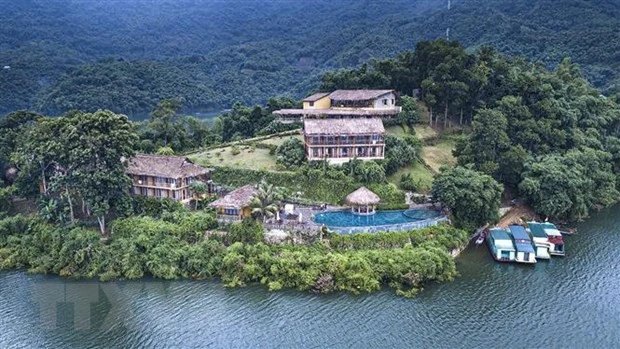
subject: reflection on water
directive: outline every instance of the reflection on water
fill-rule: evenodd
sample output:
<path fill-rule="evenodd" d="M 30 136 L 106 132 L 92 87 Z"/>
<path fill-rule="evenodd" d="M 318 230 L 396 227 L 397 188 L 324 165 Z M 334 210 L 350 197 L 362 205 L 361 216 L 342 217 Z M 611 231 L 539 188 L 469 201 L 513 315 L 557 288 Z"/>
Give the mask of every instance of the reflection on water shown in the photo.
<path fill-rule="evenodd" d="M 491 345 L 497 347 L 617 347 L 620 342 L 620 278 L 618 274 L 620 239 L 618 228 L 620 207 L 597 214 L 579 226 L 579 235 L 566 237 L 567 257 L 540 262 L 534 266 L 494 263 L 485 247 L 471 248 L 457 260 L 460 277 L 452 283 L 430 285 L 415 299 L 398 298 L 389 291 L 360 296 L 344 294 L 322 295 L 292 291 L 269 293 L 259 286 L 237 289 L 226 289 L 216 282 L 146 280 L 133 282 L 100 283 L 89 281 L 69 281 L 54 277 L 11 272 L 0 274 L 0 347 L 206 347 L 369 347 L 478 347 Z"/>

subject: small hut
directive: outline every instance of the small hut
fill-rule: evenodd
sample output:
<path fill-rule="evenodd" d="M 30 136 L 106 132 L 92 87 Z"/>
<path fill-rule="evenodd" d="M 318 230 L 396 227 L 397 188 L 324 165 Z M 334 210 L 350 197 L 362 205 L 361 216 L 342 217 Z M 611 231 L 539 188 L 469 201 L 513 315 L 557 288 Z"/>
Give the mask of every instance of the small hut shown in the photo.
<path fill-rule="evenodd" d="M 209 206 L 216 209 L 217 218 L 223 220 L 236 220 L 245 218 L 251 216 L 251 210 L 250 205 L 255 194 L 256 194 L 257 190 L 253 185 L 246 185 L 235 190 L 209 204 Z"/>
<path fill-rule="evenodd" d="M 352 213 L 364 215 L 375 214 L 375 207 L 380 201 L 380 197 L 365 187 L 361 187 L 347 196 L 345 201 L 352 207 Z"/>

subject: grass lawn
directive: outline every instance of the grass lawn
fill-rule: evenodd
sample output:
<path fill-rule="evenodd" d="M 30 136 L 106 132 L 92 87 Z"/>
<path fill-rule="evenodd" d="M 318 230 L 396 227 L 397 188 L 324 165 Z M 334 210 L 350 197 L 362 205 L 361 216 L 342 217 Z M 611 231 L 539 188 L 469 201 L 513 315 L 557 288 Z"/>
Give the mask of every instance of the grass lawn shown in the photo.
<path fill-rule="evenodd" d="M 303 137 L 300 135 L 293 135 L 291 136 L 274 137 L 260 141 L 257 143 L 269 144 L 273 144 L 277 146 L 281 145 L 285 141 L 290 138 L 295 138 L 301 140 L 299 141 L 303 141 Z"/>
<path fill-rule="evenodd" d="M 252 153 L 249 146 L 238 146 L 241 152 L 235 156 L 231 154 L 231 147 L 218 148 L 195 154 L 189 155 L 190 159 L 198 164 L 206 167 L 213 166 L 227 166 L 235 168 L 239 168 L 255 170 L 267 170 L 272 171 L 276 170 L 276 160 L 275 156 L 269 154 L 269 149 L 256 148 Z M 219 156 L 215 154 L 220 154 Z"/>
<path fill-rule="evenodd" d="M 386 128 L 386 133 L 397 137 L 402 137 L 408 135 L 408 133 L 407 126 L 395 125 L 397 126 L 391 126 Z"/>
<path fill-rule="evenodd" d="M 438 132 L 429 126 L 427 125 L 422 125 L 418 124 L 414 126 L 415 132 L 415 133 L 418 138 L 423 141 L 436 137 L 437 137 L 438 133 Z"/>
<path fill-rule="evenodd" d="M 456 164 L 456 160 L 452 154 L 452 150 L 454 149 L 455 145 L 455 141 L 452 139 L 441 139 L 436 145 L 428 146 L 424 146 L 422 153 L 422 158 L 433 170 L 438 172 L 440 167 L 443 165 L 453 166 Z"/>
<path fill-rule="evenodd" d="M 425 193 L 430 191 L 432 186 L 433 178 L 433 173 L 417 161 L 411 165 L 400 169 L 395 173 L 388 177 L 388 181 L 397 185 L 399 184 L 401 176 L 409 173 L 416 179 L 420 179 L 422 186 L 420 191 Z"/>

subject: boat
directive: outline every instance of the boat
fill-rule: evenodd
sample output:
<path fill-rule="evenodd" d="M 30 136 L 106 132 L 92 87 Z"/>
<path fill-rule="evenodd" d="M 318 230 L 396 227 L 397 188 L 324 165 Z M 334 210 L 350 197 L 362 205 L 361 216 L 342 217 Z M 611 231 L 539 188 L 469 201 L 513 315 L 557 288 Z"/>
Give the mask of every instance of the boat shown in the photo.
<path fill-rule="evenodd" d="M 500 228 L 492 228 L 487 235 L 486 233 L 486 238 L 487 244 L 492 255 L 495 260 L 499 262 L 514 262 L 515 260 L 516 251 L 511 237 L 509 233 L 505 230 Z"/>
<path fill-rule="evenodd" d="M 548 222 L 540 223 L 534 222 L 532 222 L 527 224 L 533 234 L 534 230 L 540 232 L 537 234 L 546 234 L 549 244 L 549 254 L 556 256 L 565 256 L 565 251 L 563 239 L 561 231 L 552 223 Z"/>
<path fill-rule="evenodd" d="M 537 259 L 547 259 L 547 260 L 551 258 L 550 251 L 550 243 L 547 235 L 541 225 L 541 223 L 533 222 L 528 222 L 527 226 L 532 238 L 535 251 L 535 255 Z"/>
<path fill-rule="evenodd" d="M 529 235 L 523 226 L 517 225 L 510 225 L 509 228 L 515 248 L 516 252 L 515 261 L 519 263 L 526 263 L 531 264 L 536 263 L 536 256 L 532 241 Z"/>

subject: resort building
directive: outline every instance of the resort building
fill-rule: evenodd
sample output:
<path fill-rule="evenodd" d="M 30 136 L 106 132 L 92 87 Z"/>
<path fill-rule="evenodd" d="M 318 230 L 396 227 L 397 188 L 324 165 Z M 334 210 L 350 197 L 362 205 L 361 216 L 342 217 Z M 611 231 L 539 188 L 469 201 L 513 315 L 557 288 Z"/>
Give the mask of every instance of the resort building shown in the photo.
<path fill-rule="evenodd" d="M 343 163 L 355 158 L 366 160 L 384 159 L 385 141 L 385 130 L 381 119 L 396 117 L 402 108 L 396 105 L 397 96 L 394 90 L 337 90 L 330 93 L 316 93 L 303 100 L 303 109 L 285 109 L 274 111 L 279 121 L 284 123 L 303 122 L 303 133 L 307 158 L 309 160 L 326 160 L 330 163 Z"/>
<path fill-rule="evenodd" d="M 179 156 L 162 156 L 140 154 L 130 158 L 126 172 L 131 178 L 132 183 L 131 194 L 148 197 L 167 198 L 185 203 L 187 203 L 194 197 L 194 193 L 190 192 L 189 185 L 195 181 L 202 181 L 207 185 L 208 191 L 206 195 L 213 194 L 213 185 L 210 179 L 210 170 L 199 166 L 192 163 L 188 158 Z"/>
<path fill-rule="evenodd" d="M 251 210 L 250 205 L 253 198 L 257 191 L 256 187 L 252 185 L 247 185 L 236 189 L 222 197 L 209 204 L 209 206 L 216 209 L 217 219 L 226 221 L 243 219 L 251 216 Z"/>
<path fill-rule="evenodd" d="M 326 160 L 330 163 L 334 164 L 347 162 L 354 158 L 364 160 L 383 159 L 385 150 L 385 130 L 382 120 L 378 118 L 372 118 L 359 120 L 349 119 L 304 119 L 304 138 L 307 160 Z"/>
<path fill-rule="evenodd" d="M 274 111 L 274 114 L 278 116 L 278 120 L 283 123 L 300 122 L 308 118 L 372 118 L 376 117 L 385 118 L 391 118 L 396 116 L 401 111 L 401 107 L 396 106 L 396 94 L 394 90 L 337 90 L 330 93 L 318 93 L 310 96 L 303 100 L 303 109 L 285 109 Z"/>

